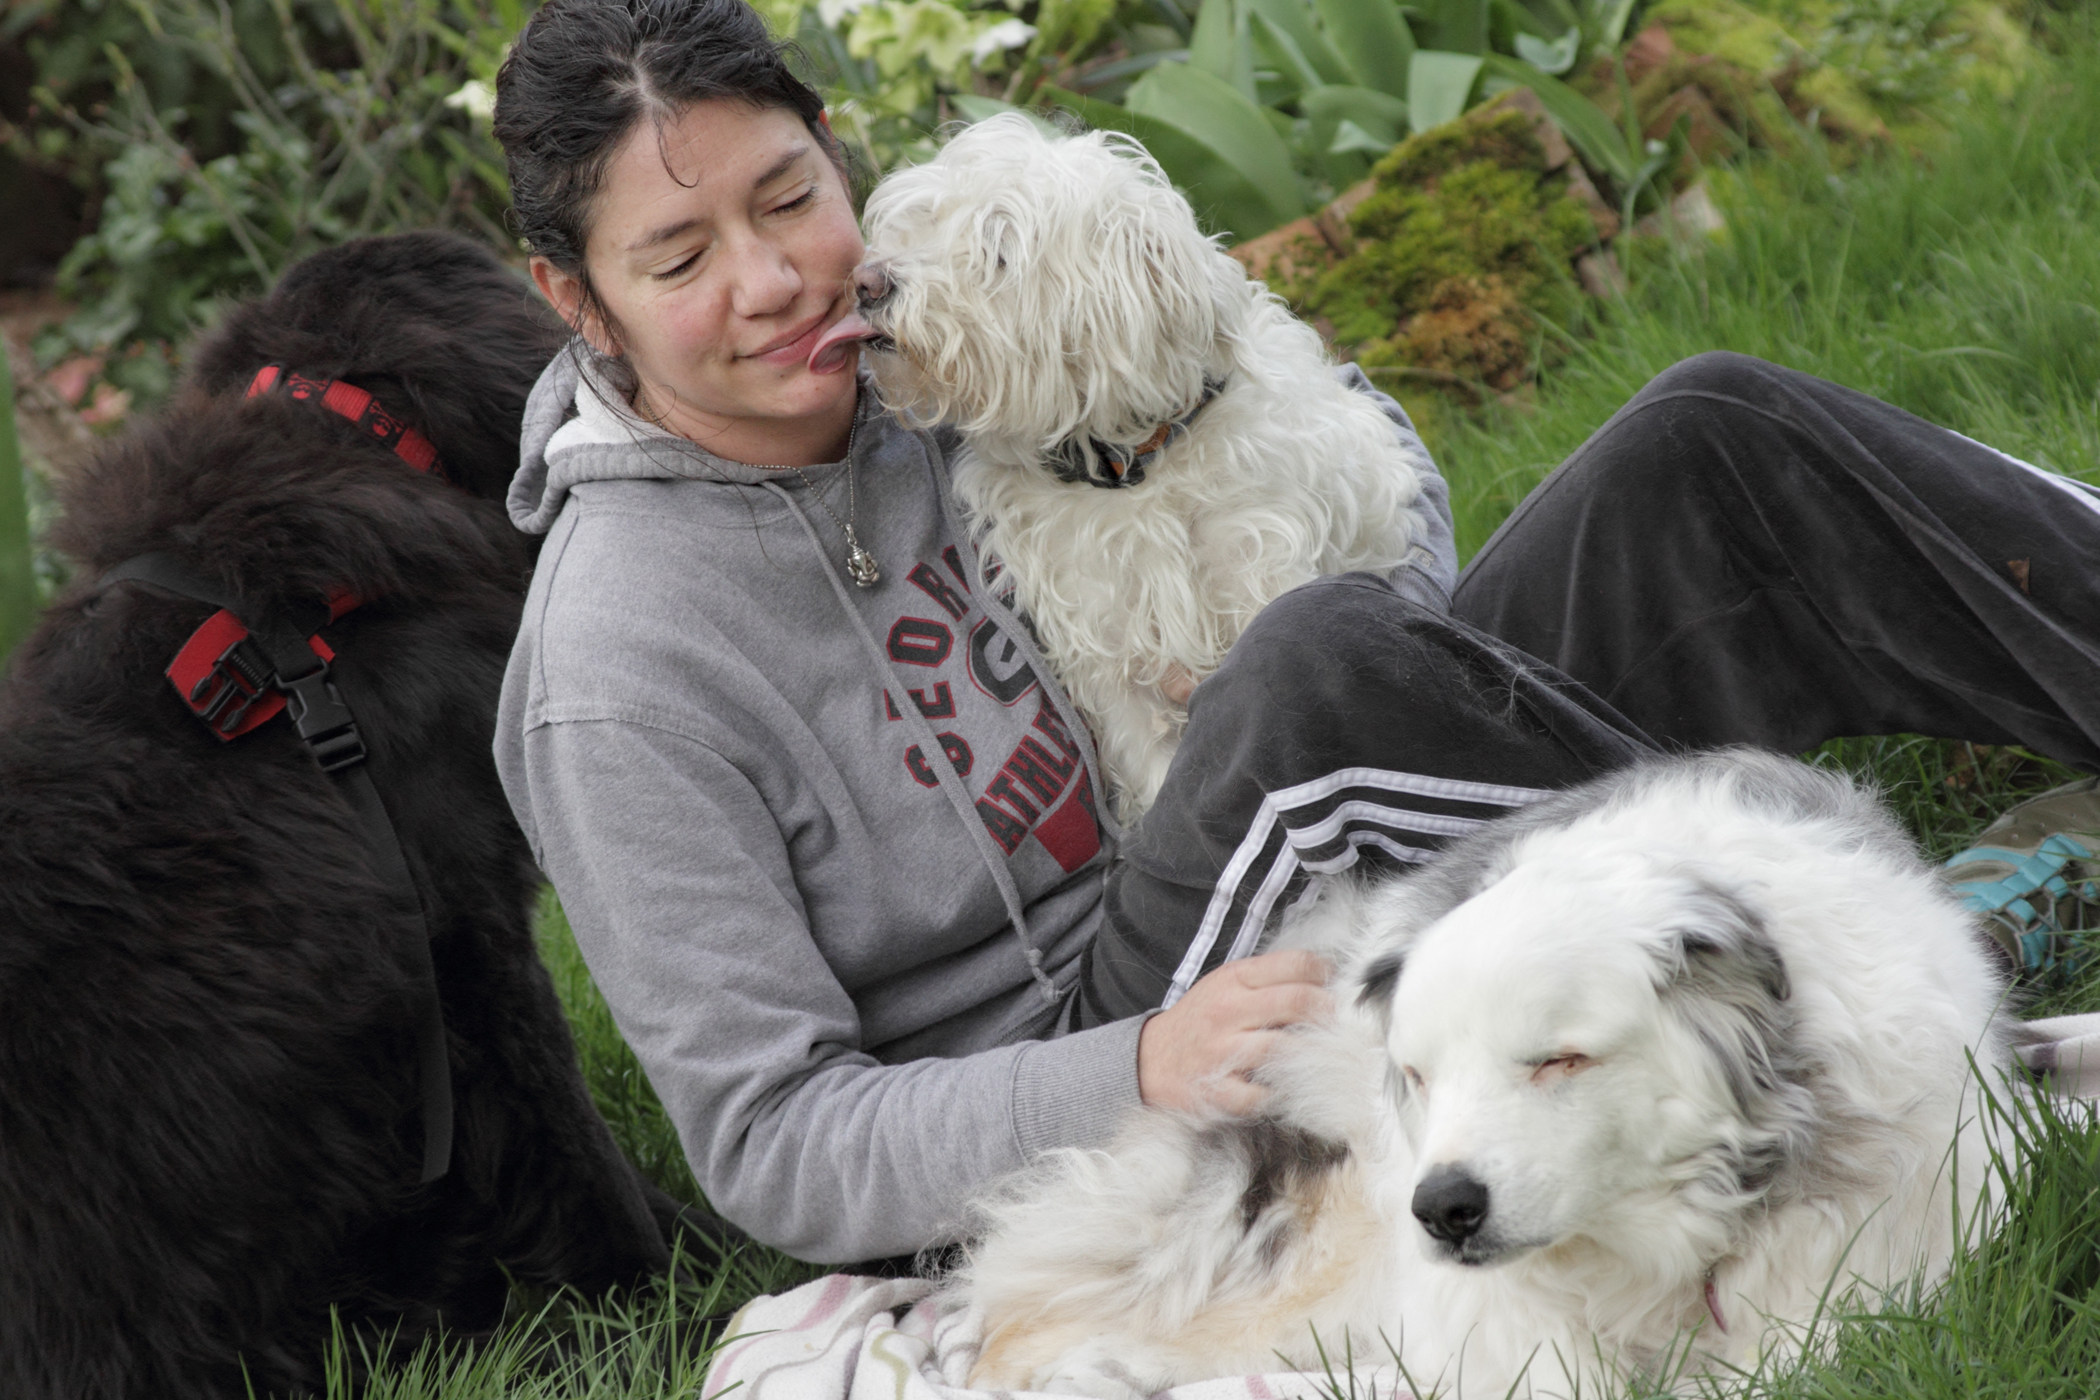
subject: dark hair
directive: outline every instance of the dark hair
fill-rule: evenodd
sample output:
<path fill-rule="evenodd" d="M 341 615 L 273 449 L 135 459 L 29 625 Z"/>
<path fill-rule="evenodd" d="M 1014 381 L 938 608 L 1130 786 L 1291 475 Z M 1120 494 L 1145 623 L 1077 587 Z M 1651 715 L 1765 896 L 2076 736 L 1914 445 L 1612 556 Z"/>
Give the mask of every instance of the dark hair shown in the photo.
<path fill-rule="evenodd" d="M 761 18 L 744 0 L 550 0 L 531 18 L 498 72 L 494 132 L 506 151 L 515 230 L 533 251 L 589 285 L 583 260 L 592 206 L 612 157 L 633 127 L 646 117 L 661 123 L 697 102 L 727 97 L 761 109 L 784 108 L 795 112 L 844 173 L 840 145 L 820 123 L 822 98 L 789 70 L 785 46 L 775 41 Z"/>

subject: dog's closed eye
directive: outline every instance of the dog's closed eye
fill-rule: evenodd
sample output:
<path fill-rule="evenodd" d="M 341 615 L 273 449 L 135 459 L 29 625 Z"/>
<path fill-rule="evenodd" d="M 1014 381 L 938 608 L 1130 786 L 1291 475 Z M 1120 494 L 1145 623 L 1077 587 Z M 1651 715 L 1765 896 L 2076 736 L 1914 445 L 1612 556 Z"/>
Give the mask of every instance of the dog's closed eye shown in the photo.
<path fill-rule="evenodd" d="M 1597 1061 L 1592 1057 L 1574 1051 L 1563 1051 L 1545 1058 L 1528 1062 L 1532 1069 L 1530 1080 L 1535 1086 L 1546 1087 L 1559 1083 L 1595 1065 Z"/>

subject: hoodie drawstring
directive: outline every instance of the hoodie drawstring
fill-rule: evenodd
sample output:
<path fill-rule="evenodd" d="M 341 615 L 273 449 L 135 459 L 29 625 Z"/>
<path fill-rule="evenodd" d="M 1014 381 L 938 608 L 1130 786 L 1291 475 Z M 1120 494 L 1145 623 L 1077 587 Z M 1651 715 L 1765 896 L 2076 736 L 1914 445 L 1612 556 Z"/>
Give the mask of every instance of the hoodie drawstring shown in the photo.
<path fill-rule="evenodd" d="M 1033 979 L 1049 1005 L 1062 999 L 1053 981 L 1043 969 L 1043 958 L 1031 937 L 1018 887 L 958 776 L 945 761 L 945 751 L 927 719 L 914 704 L 901 707 L 908 721 L 917 723 L 929 769 L 965 827 L 998 888 Z M 902 685 L 836 571 L 809 517 L 782 486 L 768 480 L 762 486 L 781 499 L 804 530 L 840 605 L 851 621 L 878 673 L 889 684 Z"/>
<path fill-rule="evenodd" d="M 959 540 L 965 553 L 968 577 L 977 580 L 985 610 L 1022 652 L 1067 729 L 1080 745 L 1083 765 L 1098 799 L 1096 816 L 1113 843 L 1120 846 L 1125 831 L 1112 814 L 1092 731 L 1054 678 L 1055 674 L 1037 645 L 1033 633 L 984 578 L 982 561 L 972 534 L 959 528 L 952 509 L 952 479 L 939 452 L 928 446 L 927 456 L 935 471 L 935 495 L 941 506 L 944 527 L 950 537 Z"/>

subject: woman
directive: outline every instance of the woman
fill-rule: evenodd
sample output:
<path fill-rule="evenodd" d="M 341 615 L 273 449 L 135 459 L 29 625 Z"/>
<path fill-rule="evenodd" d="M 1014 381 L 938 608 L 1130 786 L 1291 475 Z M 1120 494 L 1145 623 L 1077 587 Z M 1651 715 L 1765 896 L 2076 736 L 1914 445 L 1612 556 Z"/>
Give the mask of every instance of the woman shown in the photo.
<path fill-rule="evenodd" d="M 1321 581 L 1272 604 L 1193 698 L 1181 756 L 1142 828 L 1126 836 L 1107 817 L 1086 732 L 950 513 L 946 437 L 909 430 L 880 410 L 847 357 L 811 353 L 849 307 L 860 246 L 839 154 L 816 95 L 795 80 L 742 0 L 551 0 L 521 35 L 499 78 L 497 122 L 536 282 L 580 338 L 547 369 L 529 407 L 513 519 L 547 537 L 505 690 L 496 756 L 514 806 L 624 1032 L 651 1076 L 715 1207 L 771 1245 L 826 1261 L 895 1255 L 955 1237 L 971 1194 L 1049 1147 L 1098 1143 L 1133 1103 L 1250 1113 L 1261 1092 L 1244 1077 L 1278 1033 L 1324 1006 L 1323 966 L 1298 954 L 1233 959 L 1313 871 L 1372 854 L 1417 861 L 1478 820 L 1668 742 L 1749 741 L 1799 749 L 1829 735 L 1906 728 L 2028 741 L 2074 761 L 2100 763 L 2100 599 L 2072 561 L 2100 557 L 2100 502 L 1864 397 L 1738 357 L 1706 357 L 1659 379 L 1531 498 L 1458 583 L 1447 533 L 1433 569 Z"/>

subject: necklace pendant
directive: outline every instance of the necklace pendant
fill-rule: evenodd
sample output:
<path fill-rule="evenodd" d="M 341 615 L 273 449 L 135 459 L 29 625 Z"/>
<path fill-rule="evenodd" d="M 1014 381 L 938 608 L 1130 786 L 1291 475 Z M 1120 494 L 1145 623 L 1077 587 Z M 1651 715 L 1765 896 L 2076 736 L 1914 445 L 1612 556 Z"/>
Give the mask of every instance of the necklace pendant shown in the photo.
<path fill-rule="evenodd" d="M 846 562 L 848 575 L 854 584 L 863 589 L 873 587 L 881 578 L 880 568 L 874 557 L 859 544 L 852 530 L 849 526 L 844 534 L 849 547 Z"/>

